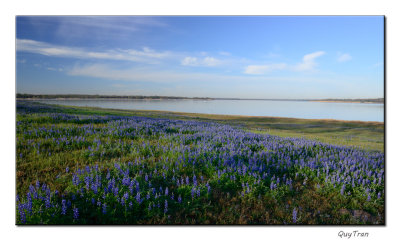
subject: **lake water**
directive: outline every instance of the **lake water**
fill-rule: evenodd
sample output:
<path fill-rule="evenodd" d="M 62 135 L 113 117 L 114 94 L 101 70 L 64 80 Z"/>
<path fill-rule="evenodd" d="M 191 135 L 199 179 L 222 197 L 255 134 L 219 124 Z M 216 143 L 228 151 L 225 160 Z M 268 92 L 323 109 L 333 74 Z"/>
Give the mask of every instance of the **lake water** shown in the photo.
<path fill-rule="evenodd" d="M 384 122 L 384 104 L 350 103 L 336 103 L 318 102 L 296 101 L 278 101 L 256 100 L 112 100 L 96 99 L 94 100 L 36 100 L 38 101 L 51 104 L 97 107 L 105 108 L 139 110 L 156 110 L 180 112 L 232 115 L 261 116 L 282 117 L 313 119 L 329 119 L 346 120 L 373 121 Z"/>

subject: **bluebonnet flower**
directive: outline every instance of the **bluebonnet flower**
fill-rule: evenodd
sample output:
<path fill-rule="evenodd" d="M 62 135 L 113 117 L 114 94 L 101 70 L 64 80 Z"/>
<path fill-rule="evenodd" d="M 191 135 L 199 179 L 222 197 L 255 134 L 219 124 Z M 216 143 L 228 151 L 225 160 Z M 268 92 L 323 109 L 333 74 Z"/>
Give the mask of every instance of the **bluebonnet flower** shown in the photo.
<path fill-rule="evenodd" d="M 20 203 L 19 208 L 19 214 L 20 214 L 19 216 L 21 223 L 24 223 L 22 224 L 26 223 L 26 215 L 22 205 Z"/>
<path fill-rule="evenodd" d="M 344 195 L 345 188 L 345 184 L 343 184 L 340 192 L 342 196 L 343 195 Z"/>
<path fill-rule="evenodd" d="M 78 219 L 79 215 L 79 213 L 78 208 L 73 208 L 73 215 L 74 219 Z"/>
<path fill-rule="evenodd" d="M 117 187 L 116 186 L 113 190 L 113 193 L 116 198 L 118 195 L 119 188 Z"/>
<path fill-rule="evenodd" d="M 293 210 L 292 217 L 293 223 L 296 223 L 297 221 L 297 211 L 295 207 Z"/>
<path fill-rule="evenodd" d="M 61 214 L 64 215 L 66 214 L 67 209 L 66 200 L 64 199 L 62 199 L 62 207 Z"/>
<path fill-rule="evenodd" d="M 141 201 L 140 196 L 140 192 L 137 192 L 136 199 L 136 200 L 140 205 Z"/>
<path fill-rule="evenodd" d="M 181 203 L 182 201 L 181 195 L 179 195 L 178 198 L 178 203 Z"/>
<path fill-rule="evenodd" d="M 168 196 L 168 187 L 166 187 L 165 192 L 165 196 Z"/>
<path fill-rule="evenodd" d="M 32 205 L 33 207 L 31 195 L 29 192 L 27 195 L 27 200 L 26 207 L 29 214 L 33 213 L 32 212 Z"/>
<path fill-rule="evenodd" d="M 164 207 L 164 213 L 167 213 L 168 209 L 168 204 L 167 200 L 165 200 Z"/>
<path fill-rule="evenodd" d="M 139 192 L 140 190 L 139 183 L 140 182 L 136 181 L 136 192 Z"/>
<path fill-rule="evenodd" d="M 123 196 L 125 200 L 128 200 L 129 196 L 129 193 L 127 192 L 125 192 Z"/>
<path fill-rule="evenodd" d="M 193 199 L 196 192 L 195 188 L 193 187 L 192 186 L 191 193 L 192 199 Z"/>

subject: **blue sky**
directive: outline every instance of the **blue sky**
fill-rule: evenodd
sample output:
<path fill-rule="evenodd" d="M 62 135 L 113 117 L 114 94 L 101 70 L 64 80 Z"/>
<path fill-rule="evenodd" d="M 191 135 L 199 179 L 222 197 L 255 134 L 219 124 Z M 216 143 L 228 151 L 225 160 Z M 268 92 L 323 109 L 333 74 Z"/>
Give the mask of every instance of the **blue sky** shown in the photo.
<path fill-rule="evenodd" d="M 307 16 L 290 17 L 278 16 L 211 17 L 107 16 L 68 16 L 38 17 L 18 16 L 16 22 L 17 93 L 64 94 L 152 95 L 201 97 L 270 98 L 302 99 L 307 98 L 370 98 L 383 97 L 384 89 L 383 69 L 384 59 L 384 20 L 382 16 L 331 16 L 327 17 Z"/>

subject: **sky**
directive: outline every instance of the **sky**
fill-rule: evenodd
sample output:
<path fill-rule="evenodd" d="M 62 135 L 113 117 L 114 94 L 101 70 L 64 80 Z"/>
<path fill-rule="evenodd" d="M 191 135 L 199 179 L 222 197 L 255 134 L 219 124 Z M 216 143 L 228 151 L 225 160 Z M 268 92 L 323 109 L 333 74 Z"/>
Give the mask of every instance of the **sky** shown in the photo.
<path fill-rule="evenodd" d="M 16 93 L 48 94 L 152 95 L 170 96 L 267 99 L 380 98 L 384 97 L 384 16 L 192 16 L 16 16 Z"/>

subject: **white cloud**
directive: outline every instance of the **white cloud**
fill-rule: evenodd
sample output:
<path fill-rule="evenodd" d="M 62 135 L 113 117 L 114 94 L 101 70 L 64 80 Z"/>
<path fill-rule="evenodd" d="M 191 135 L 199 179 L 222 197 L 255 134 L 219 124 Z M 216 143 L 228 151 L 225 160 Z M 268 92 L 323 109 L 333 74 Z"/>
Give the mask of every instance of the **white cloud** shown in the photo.
<path fill-rule="evenodd" d="M 110 40 L 121 39 L 128 40 L 135 37 L 134 36 L 136 32 L 146 31 L 150 28 L 159 28 L 166 29 L 170 26 L 164 20 L 158 17 L 146 16 L 33 16 L 29 17 L 25 17 L 27 22 L 32 26 L 33 30 L 44 28 L 52 28 L 52 34 L 65 40 L 79 40 L 86 41 L 88 38 L 92 40 Z"/>
<path fill-rule="evenodd" d="M 314 52 L 303 56 L 302 62 L 295 65 L 288 65 L 285 63 L 280 63 L 264 65 L 249 65 L 245 67 L 245 71 L 244 72 L 245 74 L 258 75 L 266 74 L 266 73 L 277 70 L 288 70 L 301 72 L 306 71 L 310 71 L 314 70 L 317 65 L 315 61 L 315 59 L 325 54 L 325 52 L 323 51 L 317 51 L 319 52 Z"/>
<path fill-rule="evenodd" d="M 94 59 L 117 60 L 121 60 L 139 62 L 147 63 L 151 64 L 158 63 L 161 59 L 170 58 L 176 55 L 168 51 L 158 52 L 146 47 L 141 50 L 127 49 L 119 49 L 102 51 L 100 52 L 88 50 L 82 48 L 78 48 L 55 45 L 43 42 L 36 41 L 32 40 L 21 39 L 17 39 L 17 51 L 21 51 L 40 54 L 48 56 L 65 57 L 84 59 Z"/>
<path fill-rule="evenodd" d="M 231 53 L 223 51 L 221 51 L 220 50 L 219 55 L 228 56 L 232 55 L 231 54 Z"/>
<path fill-rule="evenodd" d="M 286 68 L 288 66 L 284 63 L 279 63 L 279 64 L 261 65 L 250 65 L 245 68 L 245 74 L 259 75 L 264 74 L 270 72 L 274 70 L 282 70 Z"/>
<path fill-rule="evenodd" d="M 205 57 L 203 60 L 203 64 L 206 66 L 216 66 L 220 64 L 220 61 L 218 59 L 211 57 Z"/>
<path fill-rule="evenodd" d="M 344 53 L 338 53 L 337 61 L 340 62 L 344 62 L 348 61 L 352 59 L 352 56 L 350 54 Z"/>
<path fill-rule="evenodd" d="M 197 64 L 198 62 L 197 58 L 195 57 L 186 57 L 182 60 L 181 64 L 185 66 L 192 66 Z"/>
<path fill-rule="evenodd" d="M 308 71 L 315 70 L 313 69 L 317 66 L 317 62 L 316 64 L 315 59 L 325 54 L 325 52 L 323 51 L 318 51 L 308 54 L 307 53 L 304 57 L 303 55 L 303 61 L 295 66 L 294 69 L 294 70 L 299 71 Z"/>
<path fill-rule="evenodd" d="M 187 56 L 181 62 L 182 65 L 187 66 L 209 66 L 207 67 L 217 66 L 221 64 L 221 61 L 213 57 L 210 57 L 208 56 L 204 58 L 199 58 L 195 57 Z"/>
<path fill-rule="evenodd" d="M 67 74 L 73 76 L 79 76 L 92 77 L 114 81 L 141 82 L 164 83 L 176 84 L 179 83 L 193 83 L 200 84 L 205 82 L 212 83 L 223 83 L 230 84 L 234 83 L 241 84 L 246 84 L 251 83 L 260 84 L 282 82 L 299 82 L 303 83 L 316 82 L 320 83 L 323 82 L 332 82 L 332 79 L 320 79 L 309 77 L 296 76 L 286 77 L 256 76 L 248 77 L 250 76 L 230 75 L 214 74 L 194 72 L 176 72 L 169 70 L 142 69 L 136 68 L 120 69 L 116 69 L 108 65 L 100 64 L 90 64 L 85 66 L 78 65 L 66 71 Z"/>

